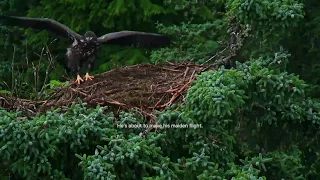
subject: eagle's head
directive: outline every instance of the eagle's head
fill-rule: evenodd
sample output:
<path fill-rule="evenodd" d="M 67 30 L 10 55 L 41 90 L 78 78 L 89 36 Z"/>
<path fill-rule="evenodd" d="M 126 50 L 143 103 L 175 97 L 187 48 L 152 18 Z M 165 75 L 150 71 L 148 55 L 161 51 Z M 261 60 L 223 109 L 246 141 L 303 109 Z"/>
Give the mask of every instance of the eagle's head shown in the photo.
<path fill-rule="evenodd" d="M 97 41 L 97 37 L 94 32 L 90 31 L 87 31 L 84 36 L 85 36 L 85 38 L 88 42 Z"/>

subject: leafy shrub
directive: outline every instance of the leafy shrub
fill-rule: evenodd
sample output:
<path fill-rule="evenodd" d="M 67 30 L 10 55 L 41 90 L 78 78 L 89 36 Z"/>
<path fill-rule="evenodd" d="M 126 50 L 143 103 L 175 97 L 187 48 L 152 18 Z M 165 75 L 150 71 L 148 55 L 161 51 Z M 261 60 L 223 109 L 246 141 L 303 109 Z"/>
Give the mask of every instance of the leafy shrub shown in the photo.
<path fill-rule="evenodd" d="M 20 113 L 9 113 L 1 110 L 0 126 L 1 136 L 0 140 L 1 150 L 0 157 L 3 164 L 7 166 L 16 177 L 22 177 L 26 179 L 49 178 L 68 177 L 81 177 L 81 173 L 77 172 L 76 168 L 78 161 L 74 155 L 76 152 L 95 152 L 92 148 L 101 143 L 102 137 L 107 137 L 116 132 L 112 126 L 113 116 L 110 114 L 106 116 L 102 114 L 104 109 L 100 107 L 93 109 L 87 109 L 78 105 L 74 105 L 65 113 L 61 114 L 57 112 L 58 110 L 48 112 L 44 115 L 38 116 L 31 120 L 24 120 Z"/>

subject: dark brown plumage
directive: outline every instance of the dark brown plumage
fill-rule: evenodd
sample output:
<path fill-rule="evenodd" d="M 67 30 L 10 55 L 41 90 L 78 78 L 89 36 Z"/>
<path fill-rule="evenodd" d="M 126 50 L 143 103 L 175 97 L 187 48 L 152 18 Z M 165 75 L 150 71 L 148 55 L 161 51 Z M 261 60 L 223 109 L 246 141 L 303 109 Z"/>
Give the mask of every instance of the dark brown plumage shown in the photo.
<path fill-rule="evenodd" d="M 0 22 L 6 25 L 19 26 L 19 27 L 39 29 L 40 30 L 46 30 L 56 34 L 62 37 L 68 38 L 73 41 L 72 45 L 68 48 L 66 54 L 68 58 L 68 66 L 71 70 L 77 74 L 77 82 L 79 83 L 83 81 L 79 74 L 80 68 L 83 64 L 87 64 L 87 72 L 85 78 L 86 80 L 90 80 L 94 77 L 89 75 L 89 73 L 92 67 L 94 62 L 94 58 L 100 45 L 105 43 L 106 44 L 113 44 L 126 46 L 145 47 L 163 47 L 172 43 L 169 37 L 158 34 L 133 31 L 123 31 L 106 34 L 98 38 L 93 31 L 87 31 L 84 36 L 77 33 L 66 26 L 54 20 L 46 18 L 33 18 L 12 16 L 8 16 L 2 15 L 0 18 Z"/>

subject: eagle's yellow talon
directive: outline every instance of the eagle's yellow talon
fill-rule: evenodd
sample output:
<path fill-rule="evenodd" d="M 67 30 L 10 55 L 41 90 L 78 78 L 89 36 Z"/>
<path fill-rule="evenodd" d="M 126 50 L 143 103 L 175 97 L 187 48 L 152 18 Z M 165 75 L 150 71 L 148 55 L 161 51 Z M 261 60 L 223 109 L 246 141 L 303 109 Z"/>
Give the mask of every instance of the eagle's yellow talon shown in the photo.
<path fill-rule="evenodd" d="M 87 80 L 91 80 L 95 77 L 94 76 L 90 76 L 89 73 L 86 73 L 85 78 L 86 82 Z"/>
<path fill-rule="evenodd" d="M 74 81 L 77 82 L 79 84 L 84 81 L 80 76 L 81 75 L 77 75 L 77 79 Z"/>

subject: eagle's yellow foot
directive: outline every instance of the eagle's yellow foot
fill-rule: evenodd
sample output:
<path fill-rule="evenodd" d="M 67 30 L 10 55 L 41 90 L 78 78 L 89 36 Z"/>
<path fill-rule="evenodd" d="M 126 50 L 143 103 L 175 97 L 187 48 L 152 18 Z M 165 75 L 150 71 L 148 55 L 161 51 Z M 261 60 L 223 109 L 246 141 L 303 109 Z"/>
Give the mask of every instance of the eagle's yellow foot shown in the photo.
<path fill-rule="evenodd" d="M 77 75 L 77 79 L 74 81 L 77 82 L 79 84 L 84 81 L 80 76 L 81 75 Z"/>
<path fill-rule="evenodd" d="M 87 80 L 91 80 L 95 77 L 94 76 L 90 76 L 89 73 L 86 73 L 85 78 L 86 82 Z"/>

